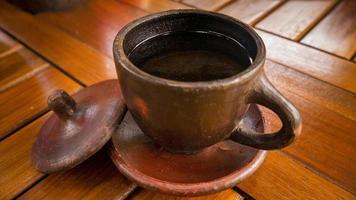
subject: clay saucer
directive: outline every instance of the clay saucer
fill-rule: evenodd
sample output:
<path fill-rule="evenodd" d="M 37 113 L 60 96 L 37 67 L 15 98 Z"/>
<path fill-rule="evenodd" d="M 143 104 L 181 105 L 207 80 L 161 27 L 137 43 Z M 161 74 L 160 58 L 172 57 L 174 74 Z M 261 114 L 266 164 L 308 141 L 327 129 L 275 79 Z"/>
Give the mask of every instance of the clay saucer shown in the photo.
<path fill-rule="evenodd" d="M 119 86 L 118 80 L 107 80 L 83 89 L 78 92 L 71 97 L 64 90 L 58 90 L 51 94 L 48 100 L 49 108 L 54 112 L 43 125 L 32 148 L 32 162 L 39 171 L 46 173 L 50 173 L 59 171 L 69 169 L 79 164 L 101 149 L 110 139 L 112 134 L 117 127 L 125 111 L 125 106 Z"/>
<path fill-rule="evenodd" d="M 229 188 L 251 175 L 261 164 L 266 156 L 266 152 L 236 143 L 230 140 L 226 140 L 204 149 L 198 153 L 189 155 L 185 154 L 174 154 L 166 151 L 153 143 L 150 138 L 144 135 L 128 112 L 117 130 L 113 133 L 112 140 L 110 147 L 110 154 L 113 161 L 120 171 L 127 177 L 141 186 L 153 190 L 174 195 L 195 196 L 213 193 Z M 248 111 L 245 115 L 243 123 L 259 132 L 263 132 L 264 126 L 262 115 L 256 105 L 251 105 Z"/>

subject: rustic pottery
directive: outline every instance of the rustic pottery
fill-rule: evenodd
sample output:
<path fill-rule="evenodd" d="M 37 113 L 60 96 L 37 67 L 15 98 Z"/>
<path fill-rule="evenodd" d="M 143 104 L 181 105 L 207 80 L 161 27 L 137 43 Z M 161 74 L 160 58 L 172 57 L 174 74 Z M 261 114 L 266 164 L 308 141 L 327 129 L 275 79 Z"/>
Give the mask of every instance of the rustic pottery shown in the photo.
<path fill-rule="evenodd" d="M 142 132 L 133 119 L 130 113 L 128 112 L 120 125 L 119 129 L 113 133 L 110 154 L 113 161 L 118 168 L 126 177 L 144 187 L 149 189 L 174 195 L 187 196 L 193 196 L 204 195 L 217 192 L 232 187 L 252 174 L 262 163 L 266 155 L 266 151 L 260 150 L 247 146 L 239 144 L 230 140 L 225 140 L 204 149 L 194 154 L 179 154 L 169 152 L 159 147 L 149 138 Z M 264 131 L 264 125 L 262 116 L 256 105 L 251 105 L 248 110 L 242 121 L 245 126 L 257 131 Z"/>
<path fill-rule="evenodd" d="M 112 133 L 119 123 L 125 111 L 125 107 L 117 80 L 107 80 L 81 90 L 71 97 L 64 90 L 56 90 L 48 99 L 49 108 L 56 114 L 51 115 L 41 129 L 32 148 L 32 161 L 34 166 L 41 172 L 48 173 L 69 169 L 81 163 L 95 153 L 104 146 L 111 137 Z"/>
<path fill-rule="evenodd" d="M 44 124 L 32 148 L 32 162 L 39 171 L 49 173 L 69 169 L 81 163 L 102 148 L 113 135 L 109 150 L 113 161 L 120 171 L 130 179 L 142 186 L 154 190 L 176 195 L 201 195 L 216 192 L 233 186 L 253 173 L 263 161 L 266 154 L 264 150 L 277 149 L 290 145 L 299 134 L 301 129 L 301 120 L 297 109 L 275 89 L 265 76 L 263 69 L 265 58 L 265 47 L 261 39 L 251 27 L 237 20 L 221 14 L 197 10 L 174 10 L 146 16 L 132 22 L 123 28 L 115 38 L 113 52 L 119 80 L 108 80 L 83 89 L 71 97 L 62 90 L 55 91 L 48 99 L 49 108 L 55 113 Z M 139 69 L 128 56 L 137 45 L 156 35 L 186 30 L 190 31 L 213 32 L 238 42 L 244 46 L 252 57 L 253 63 L 242 72 L 226 78 L 209 81 L 183 82 L 156 77 Z M 264 123 L 260 112 L 255 104 L 263 105 L 276 112 L 283 124 L 281 129 L 274 133 L 264 134 Z M 155 54 L 160 43 L 139 53 L 140 59 Z M 123 122 L 120 122 L 125 112 L 125 104 L 129 109 Z"/>
<path fill-rule="evenodd" d="M 122 92 L 127 106 L 136 122 L 143 132 L 155 142 L 170 152 L 194 153 L 228 138 L 239 143 L 260 149 L 279 149 L 291 144 L 301 131 L 301 120 L 297 109 L 273 87 L 266 77 L 263 70 L 266 54 L 265 47 L 262 40 L 251 27 L 235 19 L 221 14 L 198 10 L 174 10 L 146 16 L 130 23 L 120 30 L 115 39 L 113 47 L 114 58 Z M 254 62 L 242 72 L 228 78 L 210 81 L 198 82 L 184 82 L 165 79 L 146 73 L 133 64 L 134 60 L 153 55 L 157 50 L 161 50 L 159 45 L 149 47 L 136 58 L 127 58 L 135 47 L 146 40 L 160 34 L 172 33 L 178 31 L 214 32 L 237 41 L 246 47 Z M 265 134 L 244 126 L 240 123 L 249 106 L 254 103 L 260 104 L 269 108 L 277 113 L 283 124 L 282 128 L 275 133 Z"/>

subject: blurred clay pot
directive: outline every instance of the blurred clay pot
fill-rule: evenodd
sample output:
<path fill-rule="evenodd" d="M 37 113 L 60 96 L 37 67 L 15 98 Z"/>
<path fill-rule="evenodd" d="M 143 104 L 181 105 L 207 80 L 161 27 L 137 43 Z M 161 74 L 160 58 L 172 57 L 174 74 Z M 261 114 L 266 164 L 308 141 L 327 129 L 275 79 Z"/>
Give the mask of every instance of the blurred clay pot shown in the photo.
<path fill-rule="evenodd" d="M 29 12 L 33 13 L 37 13 L 47 11 L 55 11 L 68 9 L 79 5 L 87 1 L 88 0 L 9 0 L 9 2 Z"/>

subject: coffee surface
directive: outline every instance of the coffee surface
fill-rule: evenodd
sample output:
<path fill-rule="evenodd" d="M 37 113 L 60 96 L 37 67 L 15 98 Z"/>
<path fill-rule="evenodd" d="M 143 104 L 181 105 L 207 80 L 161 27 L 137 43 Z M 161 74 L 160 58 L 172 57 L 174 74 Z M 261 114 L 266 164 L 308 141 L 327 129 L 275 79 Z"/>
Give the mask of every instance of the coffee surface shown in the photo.
<path fill-rule="evenodd" d="M 226 78 L 238 74 L 247 68 L 251 63 L 251 59 L 246 49 L 235 41 L 223 36 L 210 33 L 182 32 L 161 35 L 148 39 L 137 46 L 130 55 L 130 57 L 134 56 L 139 53 L 140 60 L 135 63 L 140 69 L 152 75 L 163 78 L 179 81 L 193 82 L 202 81 L 208 81 Z M 153 53 L 147 53 L 147 57 L 142 56 L 146 51 L 158 51 Z"/>

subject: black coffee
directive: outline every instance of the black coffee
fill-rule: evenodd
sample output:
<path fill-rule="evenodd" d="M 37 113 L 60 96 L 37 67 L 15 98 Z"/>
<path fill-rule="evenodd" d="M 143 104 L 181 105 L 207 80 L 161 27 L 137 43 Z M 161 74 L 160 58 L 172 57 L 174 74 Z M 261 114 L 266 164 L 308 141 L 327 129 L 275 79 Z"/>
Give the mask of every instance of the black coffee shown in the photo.
<path fill-rule="evenodd" d="M 174 32 L 167 34 L 159 35 L 144 41 L 137 45 L 129 55 L 131 61 L 142 70 L 152 75 L 172 80 L 193 82 L 198 81 L 207 81 L 221 79 L 236 75 L 251 65 L 252 61 L 247 50 L 238 42 L 228 37 L 216 33 L 198 32 Z"/>

